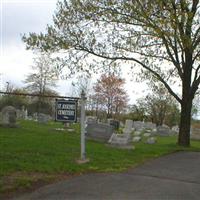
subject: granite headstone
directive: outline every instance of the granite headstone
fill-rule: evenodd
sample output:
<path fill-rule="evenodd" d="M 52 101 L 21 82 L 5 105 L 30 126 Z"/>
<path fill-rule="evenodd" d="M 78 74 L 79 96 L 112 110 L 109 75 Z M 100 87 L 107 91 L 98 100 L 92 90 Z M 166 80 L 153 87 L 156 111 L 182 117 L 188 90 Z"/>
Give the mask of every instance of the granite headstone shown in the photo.
<path fill-rule="evenodd" d="M 114 127 L 108 124 L 104 123 L 89 123 L 86 128 L 86 137 L 94 140 L 100 141 L 107 142 L 113 133 L 114 131 Z"/>

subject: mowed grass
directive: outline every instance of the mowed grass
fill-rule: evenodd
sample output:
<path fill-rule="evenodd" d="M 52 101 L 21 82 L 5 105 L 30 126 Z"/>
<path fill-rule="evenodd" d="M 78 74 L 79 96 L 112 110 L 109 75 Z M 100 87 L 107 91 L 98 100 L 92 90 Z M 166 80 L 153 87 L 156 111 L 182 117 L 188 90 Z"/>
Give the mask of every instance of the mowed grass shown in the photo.
<path fill-rule="evenodd" d="M 67 177 L 73 175 L 90 172 L 118 172 L 140 164 L 147 160 L 176 151 L 183 150 L 196 151 L 200 151 L 200 142 L 192 140 L 190 148 L 181 148 L 176 145 L 177 137 L 157 137 L 157 144 L 151 145 L 145 144 L 143 141 L 135 145 L 135 150 L 118 149 L 99 142 L 89 141 L 86 142 L 86 157 L 90 159 L 90 162 L 83 164 L 77 164 L 77 161 L 80 157 L 80 129 L 78 125 L 72 125 L 71 128 L 74 128 L 75 132 L 59 131 L 55 128 L 61 128 L 64 126 L 60 123 L 51 122 L 47 124 L 40 124 L 36 122 L 28 121 L 22 121 L 19 128 L 6 128 L 0 127 L 0 192 L 3 193 L 21 188 L 31 188 L 34 183 L 38 182 L 48 182 Z"/>

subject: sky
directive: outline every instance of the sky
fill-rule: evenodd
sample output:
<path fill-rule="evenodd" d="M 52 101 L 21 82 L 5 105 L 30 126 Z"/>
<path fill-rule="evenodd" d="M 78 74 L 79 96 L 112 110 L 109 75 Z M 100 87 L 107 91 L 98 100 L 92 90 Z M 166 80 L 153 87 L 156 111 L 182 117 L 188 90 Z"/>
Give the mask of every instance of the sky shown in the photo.
<path fill-rule="evenodd" d="M 0 90 L 3 90 L 6 86 L 6 81 L 13 85 L 17 87 L 23 87 L 24 85 L 23 81 L 24 81 L 26 77 L 31 71 L 31 67 L 33 64 L 33 60 L 34 54 L 29 49 L 29 51 L 25 49 L 25 45 L 21 39 L 21 36 L 30 32 L 35 32 L 37 33 L 45 31 L 46 25 L 52 23 L 52 17 L 56 8 L 57 0 L 0 0 Z M 137 98 L 144 96 L 144 90 L 148 89 L 144 84 L 132 82 L 125 72 L 124 77 L 126 79 L 126 83 L 125 88 L 129 96 L 130 103 L 135 103 Z M 70 95 L 71 91 L 71 84 L 72 80 L 60 80 L 56 89 L 61 95 Z"/>

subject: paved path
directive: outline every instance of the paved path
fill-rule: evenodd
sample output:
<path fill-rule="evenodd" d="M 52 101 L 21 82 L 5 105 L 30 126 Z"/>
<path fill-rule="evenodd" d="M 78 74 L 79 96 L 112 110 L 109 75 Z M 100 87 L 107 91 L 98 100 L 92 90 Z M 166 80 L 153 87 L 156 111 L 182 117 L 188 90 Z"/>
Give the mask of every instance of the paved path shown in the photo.
<path fill-rule="evenodd" d="M 90 174 L 77 177 L 41 188 L 33 193 L 22 196 L 17 200 L 91 200 L 99 199 L 104 200 L 124 200 L 128 199 L 135 200 L 143 199 L 148 200 L 158 200 L 167 199 L 173 200 L 177 199 L 182 200 L 187 200 L 200 199 L 200 152 L 179 152 L 156 159 L 136 168 L 130 170 L 123 173 L 95 174 Z"/>

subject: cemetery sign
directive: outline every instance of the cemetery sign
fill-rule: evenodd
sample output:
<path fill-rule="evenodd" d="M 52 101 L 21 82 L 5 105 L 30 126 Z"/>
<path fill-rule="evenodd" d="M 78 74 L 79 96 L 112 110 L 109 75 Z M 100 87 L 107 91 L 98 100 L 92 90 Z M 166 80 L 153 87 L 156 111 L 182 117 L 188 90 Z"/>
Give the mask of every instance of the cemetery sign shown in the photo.
<path fill-rule="evenodd" d="M 56 121 L 67 122 L 76 122 L 77 120 L 77 100 L 70 100 L 56 99 L 56 119 L 55 119 Z"/>

